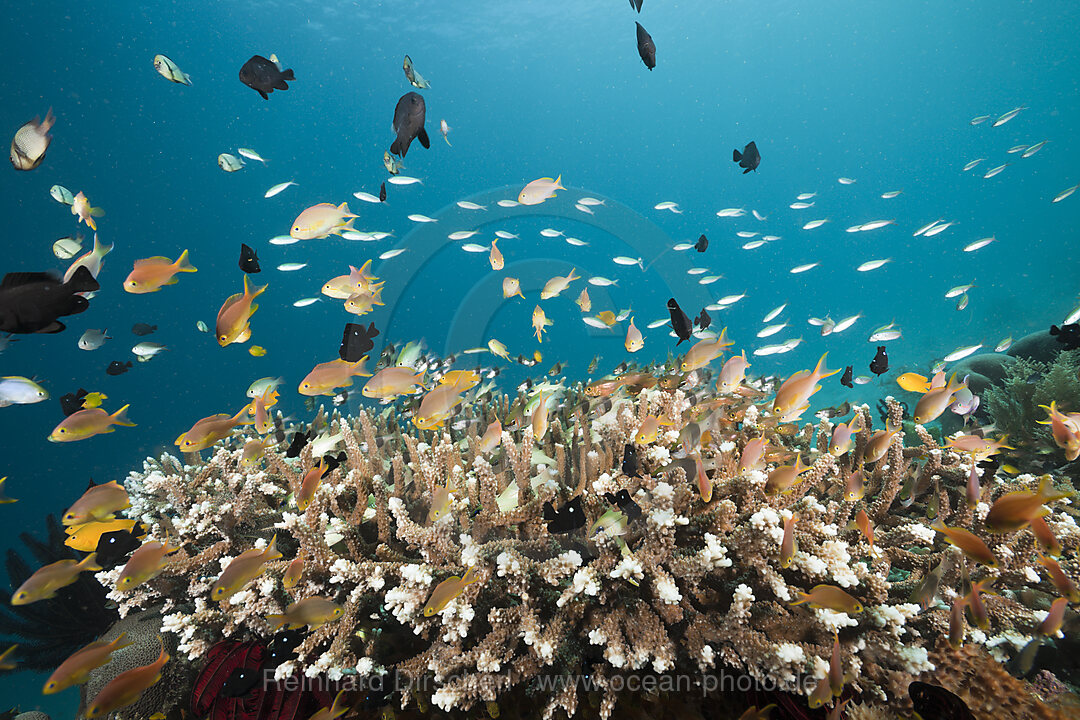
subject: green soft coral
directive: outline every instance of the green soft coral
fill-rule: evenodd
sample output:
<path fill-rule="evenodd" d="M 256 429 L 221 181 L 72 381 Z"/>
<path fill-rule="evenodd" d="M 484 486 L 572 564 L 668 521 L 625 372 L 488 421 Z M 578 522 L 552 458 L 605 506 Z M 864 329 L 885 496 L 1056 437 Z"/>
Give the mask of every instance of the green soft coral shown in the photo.
<path fill-rule="evenodd" d="M 990 388 L 983 396 L 985 406 L 998 431 L 1008 434 L 1012 445 L 1017 446 L 1024 454 L 1046 454 L 1058 451 L 1049 430 L 1038 422 L 1046 419 L 1047 413 L 1040 405 L 1049 406 L 1053 400 L 1065 412 L 1080 412 L 1080 350 L 1060 352 L 1051 364 L 1020 358 L 1009 369 L 1001 385 Z"/>

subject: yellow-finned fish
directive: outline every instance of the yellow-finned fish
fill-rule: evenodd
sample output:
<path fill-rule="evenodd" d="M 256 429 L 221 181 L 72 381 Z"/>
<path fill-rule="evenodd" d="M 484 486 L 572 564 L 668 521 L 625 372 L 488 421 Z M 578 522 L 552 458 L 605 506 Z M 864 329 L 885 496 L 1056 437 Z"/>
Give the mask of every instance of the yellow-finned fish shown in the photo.
<path fill-rule="evenodd" d="M 157 54 L 153 59 L 153 63 L 156 71 L 163 77 L 172 82 L 187 86 L 191 86 L 191 80 L 189 75 L 181 70 L 175 62 L 163 54 Z"/>
<path fill-rule="evenodd" d="M 112 653 L 133 644 L 124 632 L 111 642 L 93 642 L 76 651 L 61 663 L 47 680 L 42 691 L 46 695 L 55 694 L 73 686 L 86 683 L 92 671 L 110 662 Z"/>
<path fill-rule="evenodd" d="M 99 718 L 108 715 L 114 711 L 132 704 L 138 700 L 146 690 L 158 682 L 162 676 L 162 669 L 170 659 L 160 635 L 161 649 L 158 659 L 147 665 L 134 668 L 118 674 L 101 689 L 90 704 L 85 714 L 85 718 Z"/>
<path fill-rule="evenodd" d="M 252 291 L 249 279 L 250 275 L 245 274 L 243 293 L 231 295 L 223 304 L 217 316 L 215 332 L 218 342 L 221 347 L 234 343 L 244 343 L 251 337 L 250 319 L 259 306 L 253 301 L 267 289 L 267 284 Z"/>
<path fill-rule="evenodd" d="M 75 582 L 82 571 L 96 572 L 102 569 L 96 562 L 96 553 L 92 552 L 81 561 L 70 559 L 61 560 L 42 567 L 35 572 L 20 586 L 12 596 L 11 602 L 13 606 L 27 605 L 41 600 L 55 597 L 58 590 Z"/>
<path fill-rule="evenodd" d="M 429 617 L 442 611 L 448 603 L 463 593 L 468 586 L 479 581 L 473 572 L 474 568 L 470 565 L 463 576 L 452 576 L 442 581 L 436 586 L 423 610 L 423 616 Z"/>
<path fill-rule="evenodd" d="M 48 438 L 50 442 L 72 442 L 86 439 L 99 434 L 113 432 L 115 425 L 132 427 L 136 424 L 129 421 L 126 414 L 129 404 L 124 406 L 111 415 L 99 407 L 80 410 L 67 417 L 56 426 Z"/>
<path fill-rule="evenodd" d="M 123 287 L 126 292 L 134 294 L 142 294 L 160 291 L 163 286 L 175 284 L 179 281 L 176 276 L 181 272 L 192 273 L 198 270 L 188 262 L 188 250 L 185 249 L 175 262 L 166 257 L 160 256 L 151 257 L 135 261 L 133 269 L 124 282 Z"/>
<path fill-rule="evenodd" d="M 320 596 L 312 596 L 291 604 L 283 614 L 273 614 L 267 616 L 267 620 L 277 628 L 286 627 L 291 630 L 306 626 L 315 629 L 340 617 L 344 612 L 342 607 L 327 598 Z"/>
<path fill-rule="evenodd" d="M 131 590 L 156 577 L 163 569 L 167 562 L 167 555 L 180 549 L 180 546 L 174 546 L 158 541 L 148 541 L 134 551 L 123 568 L 117 580 L 116 589 L 122 591 Z"/>
<path fill-rule="evenodd" d="M 214 584 L 211 590 L 211 598 L 219 602 L 224 601 L 243 588 L 249 582 L 261 575 L 267 562 L 280 559 L 283 555 L 276 549 L 276 536 L 275 534 L 265 549 L 252 548 L 246 551 L 232 560 L 224 569 Z"/>
<path fill-rule="evenodd" d="M 112 520 L 116 512 L 130 507 L 130 501 L 126 489 L 115 481 L 90 487 L 84 493 L 65 513 L 61 522 L 66 526 L 76 525 L 94 521 L 101 521 Z"/>

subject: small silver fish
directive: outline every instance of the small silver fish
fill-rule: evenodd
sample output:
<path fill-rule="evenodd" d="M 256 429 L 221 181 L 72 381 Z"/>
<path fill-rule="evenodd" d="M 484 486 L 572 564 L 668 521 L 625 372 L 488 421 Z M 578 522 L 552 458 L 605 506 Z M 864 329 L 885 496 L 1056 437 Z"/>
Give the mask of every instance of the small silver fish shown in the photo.
<path fill-rule="evenodd" d="M 108 330 L 87 329 L 78 341 L 78 347 L 83 350 L 88 351 L 92 351 L 99 348 L 108 340 L 112 338 L 106 334 Z"/>

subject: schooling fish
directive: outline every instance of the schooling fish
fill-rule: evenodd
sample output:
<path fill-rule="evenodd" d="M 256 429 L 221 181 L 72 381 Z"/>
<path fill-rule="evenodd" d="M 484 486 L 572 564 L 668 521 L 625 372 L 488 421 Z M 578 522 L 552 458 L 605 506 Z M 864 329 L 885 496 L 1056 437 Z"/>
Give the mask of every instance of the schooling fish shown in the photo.
<path fill-rule="evenodd" d="M 874 373 L 879 376 L 887 372 L 889 368 L 886 346 L 878 346 L 876 352 L 875 356 L 869 364 L 869 369 Z"/>
<path fill-rule="evenodd" d="M 81 265 L 66 282 L 48 272 L 19 272 L 6 274 L 0 284 L 0 331 L 10 333 L 56 333 L 65 329 L 65 325 L 56 318 L 81 313 L 89 307 L 89 301 L 79 293 L 97 291 L 100 286 L 89 269 Z"/>
<path fill-rule="evenodd" d="M 101 408 L 83 409 L 66 418 L 57 425 L 48 437 L 51 442 L 72 442 L 85 439 L 99 434 L 113 432 L 113 425 L 118 425 L 131 427 L 136 425 L 127 419 L 126 412 L 129 405 L 125 405 L 119 410 L 111 415 Z"/>
<path fill-rule="evenodd" d="M 123 287 L 126 292 L 136 294 L 144 294 L 158 291 L 164 286 L 178 283 L 177 274 L 182 272 L 191 273 L 198 271 L 188 260 L 188 251 L 186 248 L 174 263 L 166 257 L 160 256 L 151 257 L 134 261 L 133 269 L 124 282 Z"/>
<path fill-rule="evenodd" d="M 642 27 L 640 23 L 636 23 L 636 38 L 638 51 L 641 58 L 646 67 L 651 71 L 656 65 L 656 48 L 653 40 L 650 34 Z"/>
<path fill-rule="evenodd" d="M 669 312 L 672 326 L 679 340 L 676 344 L 677 346 L 692 336 L 693 330 L 693 325 L 691 320 L 681 308 L 675 298 L 669 298 L 667 305 Z"/>
<path fill-rule="evenodd" d="M 161 679 L 163 667 L 170 659 L 159 634 L 159 639 L 162 643 L 161 650 L 157 660 L 145 666 L 139 666 L 122 672 L 114 677 L 95 696 L 85 714 L 85 718 L 97 718 L 106 716 L 121 708 L 126 707 L 136 702 L 143 694 L 148 689 Z"/>
<path fill-rule="evenodd" d="M 737 149 L 733 150 L 733 161 L 739 164 L 740 167 L 744 168 L 743 174 L 748 174 L 751 170 L 756 171 L 761 161 L 761 157 L 755 142 L 752 141 L 746 145 L 741 154 Z"/>
<path fill-rule="evenodd" d="M 408 92 L 400 98 L 395 108 L 392 129 L 398 135 L 390 147 L 390 152 L 402 158 L 406 155 L 413 139 L 418 139 L 425 149 L 430 148 L 430 142 L 424 126 L 426 114 L 426 105 L 422 96 L 414 92 Z"/>
<path fill-rule="evenodd" d="M 242 67 L 239 72 L 239 78 L 242 83 L 258 92 L 264 100 L 268 99 L 268 94 L 275 90 L 289 90 L 286 81 L 294 81 L 295 77 L 292 69 L 281 70 L 277 63 L 260 55 L 253 55 Z M 271 57 L 276 61 L 276 55 Z"/>
<path fill-rule="evenodd" d="M 463 576 L 452 576 L 441 582 L 436 586 L 423 610 L 423 616 L 429 617 L 441 611 L 447 604 L 460 595 L 470 585 L 478 581 L 473 572 L 473 566 L 469 565 Z M 582 522 L 585 517 L 582 513 Z"/>
<path fill-rule="evenodd" d="M 853 388 L 852 378 L 853 372 L 853 366 L 847 365 L 840 379 L 841 385 L 849 388 Z"/>
<path fill-rule="evenodd" d="M 239 266 L 242 271 L 248 274 L 253 274 L 261 272 L 261 268 L 259 262 L 256 251 L 245 243 L 241 243 L 241 248 L 239 260 Z"/>

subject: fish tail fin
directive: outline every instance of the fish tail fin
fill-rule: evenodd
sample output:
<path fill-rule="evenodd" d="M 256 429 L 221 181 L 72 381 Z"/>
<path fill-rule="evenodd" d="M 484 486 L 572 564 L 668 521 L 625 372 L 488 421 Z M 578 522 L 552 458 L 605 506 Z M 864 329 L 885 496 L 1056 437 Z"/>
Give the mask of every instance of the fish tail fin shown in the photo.
<path fill-rule="evenodd" d="M 125 405 L 109 416 L 112 424 L 127 426 L 135 426 L 136 424 L 130 421 L 127 417 L 127 411 L 130 405 Z"/>
<path fill-rule="evenodd" d="M 827 352 L 824 352 L 818 362 L 814 371 L 815 376 L 820 379 L 818 380 L 827 378 L 840 372 L 840 369 L 832 370 L 828 370 L 825 366 Z"/>
<path fill-rule="evenodd" d="M 282 76 L 285 80 L 289 81 L 293 81 L 296 79 L 292 68 L 282 71 Z"/>
<path fill-rule="evenodd" d="M 97 561 L 97 552 L 92 552 L 78 563 L 77 567 L 80 572 L 87 571 L 96 572 L 103 569 Z"/>
<path fill-rule="evenodd" d="M 565 190 L 565 189 L 561 184 L 561 174 L 559 174 L 554 182 L 554 189 L 558 189 Z"/>
<path fill-rule="evenodd" d="M 266 561 L 276 560 L 282 558 L 283 556 L 276 546 L 277 535 L 275 533 L 263 554 Z"/>
<path fill-rule="evenodd" d="M 48 132 L 55 123 L 56 119 L 51 107 L 47 111 L 45 118 L 41 123 L 40 128 L 42 132 Z"/>
<path fill-rule="evenodd" d="M 390 149 L 390 153 L 398 156 L 403 158 L 404 156 L 401 150 L 401 144 L 400 139 L 395 139 L 392 143 Z"/>
<path fill-rule="evenodd" d="M 79 266 L 73 274 L 66 284 L 72 292 L 89 292 L 99 290 L 100 286 L 98 282 L 88 268 L 84 266 Z"/>
<path fill-rule="evenodd" d="M 134 644 L 134 640 L 128 638 L 128 634 L 125 630 L 109 644 L 113 653 L 117 650 L 125 648 Z"/>
<path fill-rule="evenodd" d="M 581 279 L 580 276 L 575 275 L 576 268 L 572 267 L 571 271 L 567 277 L 567 281 L 570 282 L 577 279 Z"/>
<path fill-rule="evenodd" d="M 1069 497 L 1070 493 L 1055 490 L 1052 485 L 1051 475 L 1047 474 L 1041 478 L 1037 494 L 1042 500 L 1045 503 Z"/>
<path fill-rule="evenodd" d="M 810 600 L 811 595 L 805 592 L 799 591 L 797 593 L 797 600 L 789 603 L 789 606 L 794 606 L 798 605 L 803 604 Z"/>
<path fill-rule="evenodd" d="M 742 159 L 742 155 L 739 150 L 735 149 L 733 151 L 733 162 L 738 162 Z"/>
<path fill-rule="evenodd" d="M 420 142 L 422 146 L 426 149 L 430 149 L 430 140 L 425 128 L 421 127 L 416 136 L 416 137 Z"/>
<path fill-rule="evenodd" d="M 443 136 L 445 141 L 447 145 L 452 147 L 452 145 L 449 140 L 447 136 L 444 134 Z"/>
<path fill-rule="evenodd" d="M 104 209 L 100 207 L 90 207 L 89 212 L 92 217 L 102 217 L 106 214 Z"/>
<path fill-rule="evenodd" d="M 188 256 L 188 251 L 186 248 L 181 254 L 175 264 L 177 272 L 196 272 L 197 268 L 190 264 Z"/>
<path fill-rule="evenodd" d="M 271 614 L 266 616 L 266 620 L 274 627 L 275 631 L 285 627 L 288 623 L 288 621 L 284 615 L 280 614 Z"/>

